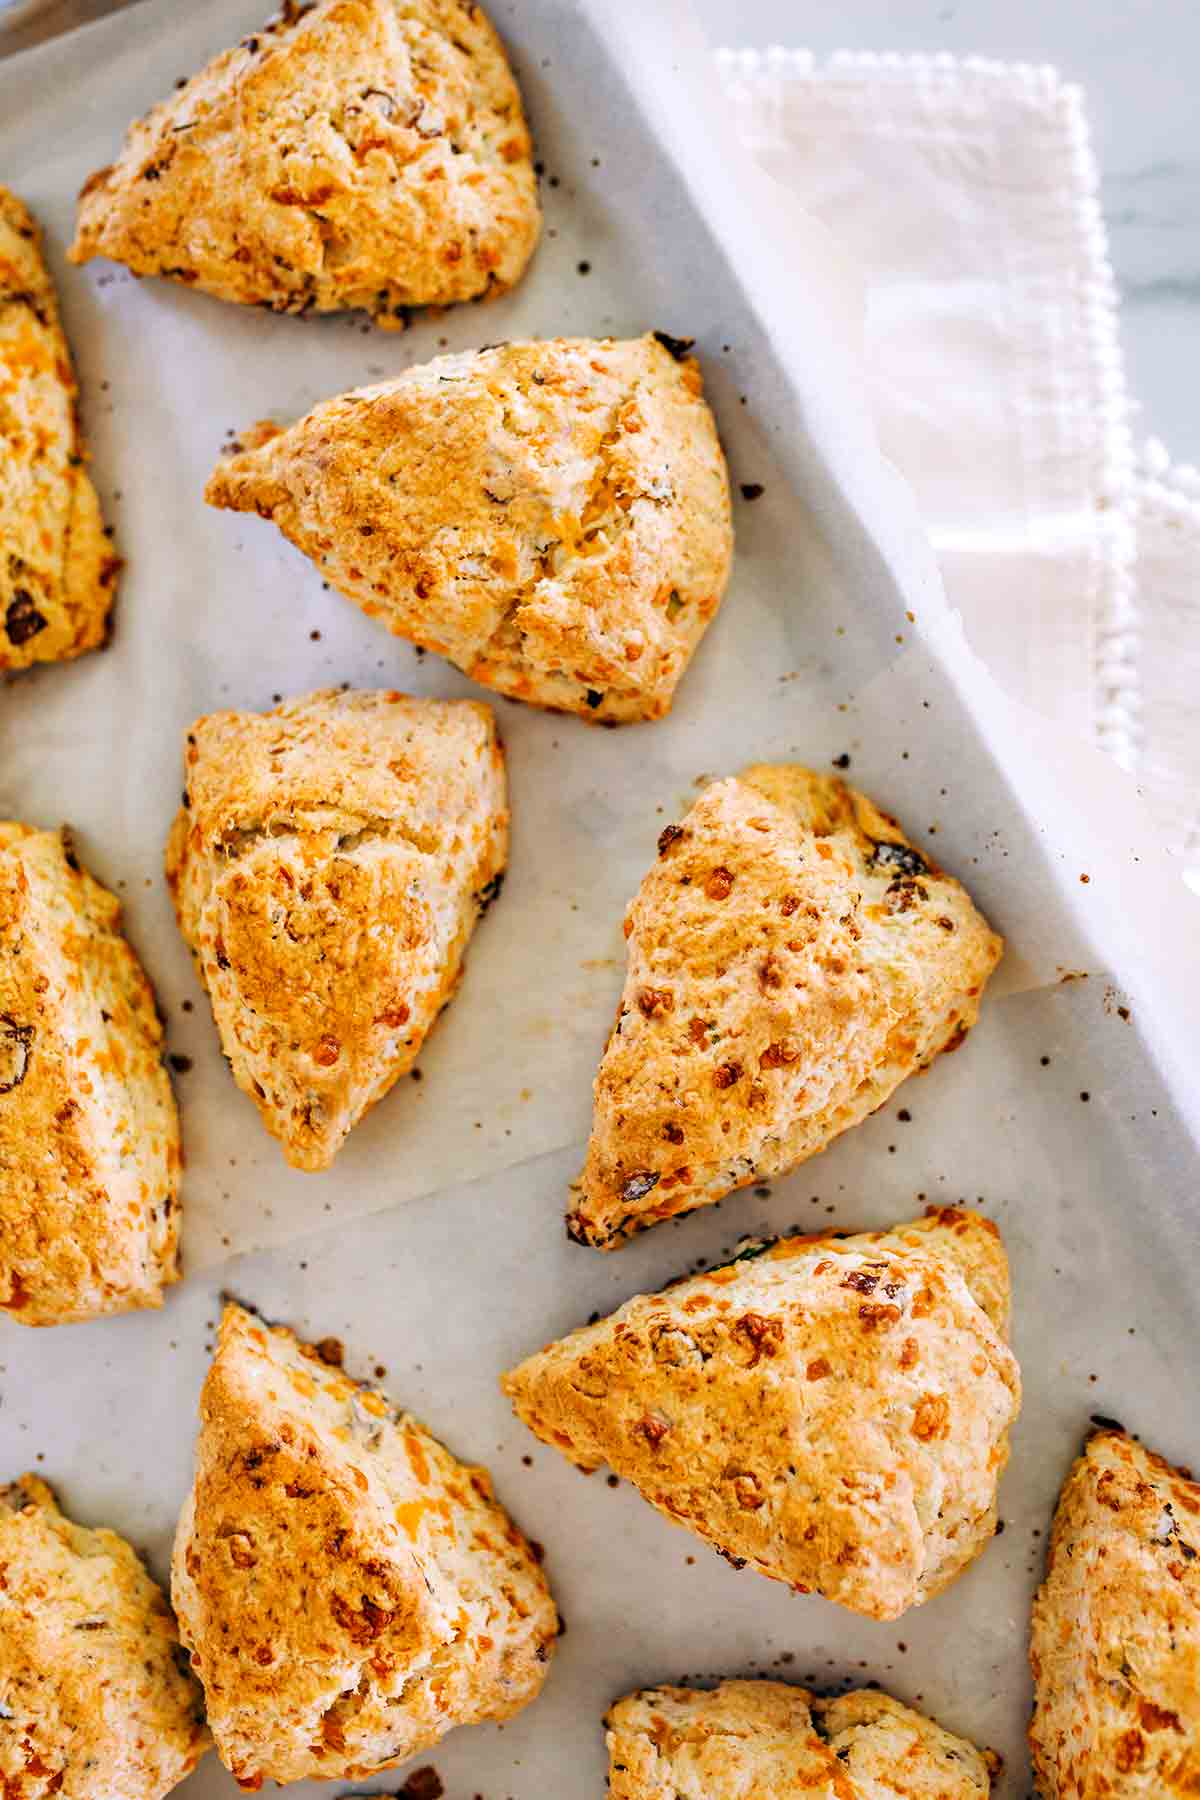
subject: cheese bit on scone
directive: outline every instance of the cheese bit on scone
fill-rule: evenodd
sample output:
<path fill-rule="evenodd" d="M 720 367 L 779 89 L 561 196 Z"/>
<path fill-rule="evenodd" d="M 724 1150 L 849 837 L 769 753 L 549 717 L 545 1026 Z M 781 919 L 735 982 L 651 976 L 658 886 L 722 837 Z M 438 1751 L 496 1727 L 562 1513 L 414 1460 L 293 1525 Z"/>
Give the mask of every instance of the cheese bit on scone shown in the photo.
<path fill-rule="evenodd" d="M 547 1346 L 501 1379 L 516 1413 L 533 1432 L 586 1471 L 606 1464 L 671 1521 L 696 1533 L 728 1560 L 876 1619 L 893 1619 L 941 1591 L 981 1552 L 995 1531 L 996 1489 L 1020 1401 L 1019 1369 L 1006 1341 L 1009 1270 L 996 1227 L 976 1214 L 947 1209 L 891 1232 L 846 1237 L 795 1237 L 747 1247 L 729 1264 L 628 1302 L 615 1314 Z"/>
<path fill-rule="evenodd" d="M 209 1746 L 200 1688 L 190 1673 L 166 1599 L 129 1544 L 110 1529 L 88 1530 L 63 1516 L 47 1483 L 32 1474 L 0 1488 L 0 1793 L 13 1800 L 159 1800 L 185 1778 Z"/>
<path fill-rule="evenodd" d="M 150 983 L 120 929 L 120 903 L 82 868 L 68 835 L 0 821 L 0 1309 L 29 1326 L 60 1324 L 162 1303 L 162 1288 L 178 1278 L 180 1135 L 174 1096 L 162 1061 L 163 1033 Z"/>
<path fill-rule="evenodd" d="M 461 1464 L 413 1418 L 330 1364 L 328 1346 L 308 1347 L 283 1327 L 269 1328 L 239 1305 L 228 1305 L 202 1396 L 194 1484 L 178 1524 L 171 1586 L 182 1637 L 205 1689 L 208 1720 L 221 1757 L 243 1787 L 308 1778 L 361 1778 L 405 1760 L 459 1725 L 509 1718 L 536 1697 L 545 1679 L 559 1626 L 554 1604 L 534 1552 L 494 1497 L 487 1471 Z"/>
<path fill-rule="evenodd" d="M 62 330 L 54 287 L 42 259 L 40 235 L 32 216 L 16 196 L 0 185 L 0 672 L 21 670 L 33 664 L 68 659 L 104 644 L 120 564 L 104 527 L 97 495 L 86 469 L 86 452 L 79 426 L 76 383 L 69 349 Z"/>
<path fill-rule="evenodd" d="M 1091 1436 L 1064 1485 L 1053 1523 L 1046 1578 L 1033 1603 L 1031 1646 L 1036 1706 L 1029 1734 L 1037 1784 L 1043 1800 L 1177 1800 L 1200 1794 L 1200 1484 L 1117 1429 L 1103 1428 Z"/>
<path fill-rule="evenodd" d="M 142 275 L 169 276 L 222 299 L 292 313 L 364 309 L 383 327 L 404 327 L 408 307 L 464 301 L 512 286 L 523 273 L 539 238 L 540 218 L 531 146 L 519 94 L 501 44 L 481 6 L 460 0 L 323 0 L 308 9 L 290 3 L 277 18 L 221 55 L 130 127 L 116 163 L 93 174 L 80 192 L 73 262 L 108 256 Z"/>
<path fill-rule="evenodd" d="M 675 1800 L 692 1795 L 708 1800 L 987 1800 L 1000 1760 L 878 1690 L 863 1690 L 823 1699 L 799 1687 L 762 1679 L 728 1680 L 710 1690 L 658 1686 L 633 1693 L 616 1702 L 606 1716 L 610 1800 Z"/>
<path fill-rule="evenodd" d="M 433 1023 L 455 990 L 476 921 L 499 889 L 507 853 L 508 821 L 505 768 L 493 714 L 482 703 L 414 698 L 392 691 L 322 691 L 285 702 L 266 714 L 225 712 L 198 719 L 187 735 L 185 800 L 171 832 L 165 865 L 178 919 L 210 997 L 220 1039 L 238 1085 L 251 1096 L 291 1165 L 311 1171 L 329 1166 L 353 1125 L 411 1068 Z"/>
<path fill-rule="evenodd" d="M 759 765 L 707 787 L 679 825 L 668 825 L 658 839 L 658 857 L 626 914 L 627 970 L 623 995 L 594 1085 L 593 1124 L 585 1167 L 574 1189 L 567 1230 L 580 1243 L 611 1250 L 639 1230 L 791 1169 L 879 1107 L 905 1078 L 959 1045 L 977 1017 L 981 993 L 1004 948 L 961 885 L 910 844 L 895 821 L 846 784 L 795 765 Z"/>
<path fill-rule="evenodd" d="M 439 358 L 387 382 L 331 399 L 287 430 L 260 424 L 211 476 L 205 495 L 211 505 L 267 517 L 311 559 L 330 583 L 396 634 L 448 658 L 479 683 L 507 696 L 607 724 L 660 717 L 723 595 L 733 546 L 726 468 L 698 366 L 680 342 L 649 335 L 633 341 L 569 339 L 509 344 Z"/>

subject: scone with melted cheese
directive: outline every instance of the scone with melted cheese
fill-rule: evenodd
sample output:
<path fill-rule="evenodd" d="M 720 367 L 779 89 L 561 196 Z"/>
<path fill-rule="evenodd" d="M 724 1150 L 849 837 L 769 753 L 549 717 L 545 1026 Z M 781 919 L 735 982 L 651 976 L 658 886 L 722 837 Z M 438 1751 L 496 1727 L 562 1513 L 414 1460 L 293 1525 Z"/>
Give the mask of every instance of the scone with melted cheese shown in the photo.
<path fill-rule="evenodd" d="M 66 832 L 39 831 L 15 822 L 0 822 L 0 1308 L 27 1325 L 51 1325 L 161 1304 L 163 1286 L 178 1279 L 180 1135 L 173 1093 L 162 1061 L 163 1031 L 150 985 L 120 928 L 120 903 L 82 868 Z"/>
<path fill-rule="evenodd" d="M 995 1529 L 996 1489 L 1020 1399 L 1019 1370 L 1006 1341 L 1008 1265 L 996 1228 L 978 1215 L 948 1209 L 891 1232 L 842 1238 L 801 1236 L 746 1248 L 732 1263 L 626 1303 L 617 1313 L 545 1347 L 502 1379 L 516 1413 L 533 1432 L 587 1471 L 606 1463 L 674 1523 L 687 1527 L 733 1562 L 878 1619 L 893 1619 L 941 1591 L 982 1551 Z"/>
<path fill-rule="evenodd" d="M 259 425 L 213 473 L 205 496 L 212 505 L 270 518 L 314 562 L 329 582 L 395 633 L 449 658 L 472 678 L 504 695 L 604 723 L 657 718 L 668 712 L 677 682 L 720 603 L 728 575 L 732 544 L 727 472 L 697 364 L 678 342 L 650 336 L 630 341 L 570 339 L 508 344 L 439 358 L 379 385 L 331 399 L 287 430 Z"/>
<path fill-rule="evenodd" d="M 39 231 L 32 216 L 15 195 L 0 185 L 0 672 L 24 669 L 34 663 L 69 659 L 104 643 L 119 567 L 102 520 L 99 501 L 86 467 L 86 453 L 79 427 L 76 383 L 70 353 L 61 326 L 54 287 L 42 257 Z"/>
<path fill-rule="evenodd" d="M 711 1800 L 988 1800 L 997 1759 L 880 1691 L 864 1690 L 824 1699 L 797 1687 L 768 1680 L 727 1680 L 711 1691 L 661 1686 L 629 1694 L 613 1705 L 606 1718 L 611 1800 L 676 1800 L 685 1795 Z"/>
<path fill-rule="evenodd" d="M 250 1095 L 293 1166 L 313 1170 L 328 1166 L 353 1125 L 415 1062 L 426 1035 L 459 981 L 465 948 L 482 910 L 497 891 L 507 852 L 508 818 L 503 755 L 490 708 L 473 702 L 418 699 L 395 692 L 326 690 L 285 702 L 266 714 L 225 712 L 198 719 L 186 738 L 186 798 L 168 841 L 167 873 L 180 925 L 208 991 L 221 1041 L 239 1086 Z"/>
<path fill-rule="evenodd" d="M 396 1410 L 383 1395 L 350 1379 L 283 1328 L 268 1328 L 239 1306 L 229 1305 L 222 1321 L 218 1349 L 202 1393 L 194 1485 L 179 1521 L 171 1585 L 183 1640 L 204 1686 L 209 1723 L 220 1755 L 243 1787 L 308 1778 L 355 1779 L 402 1761 L 460 1724 L 510 1717 L 535 1697 L 543 1685 L 558 1628 L 555 1606 L 531 1548 L 494 1498 L 486 1470 L 462 1465 L 413 1418 Z"/>
<path fill-rule="evenodd" d="M 174 1621 L 162 1593 L 127 1542 L 109 1529 L 89 1530 L 62 1515 L 49 1487 L 36 1476 L 26 1475 L 0 1490 L 0 1791 L 11 1800 L 159 1800 L 185 1778 L 208 1746 L 200 1689 L 187 1670 Z"/>
<path fill-rule="evenodd" d="M 73 261 L 109 256 L 141 275 L 169 276 L 220 298 L 290 313 L 362 309 L 383 326 L 403 326 L 408 306 L 465 301 L 513 285 L 522 274 L 538 241 L 540 218 L 529 134 L 505 51 L 481 6 L 462 0 L 321 0 L 309 9 L 290 4 L 274 21 L 226 51 L 130 127 L 116 163 L 93 174 L 81 191 Z"/>
<path fill-rule="evenodd" d="M 635 1232 L 792 1168 L 879 1107 L 905 1078 L 963 1041 L 1003 947 L 960 884 L 910 844 L 896 822 L 839 780 L 793 765 L 759 765 L 707 787 L 680 824 L 667 826 L 659 838 L 659 855 L 626 914 L 627 974 L 618 1013 L 595 1081 L 593 1124 L 585 1167 L 575 1189 L 567 1228 L 578 1241 L 608 1250 Z"/>
<path fill-rule="evenodd" d="M 1031 1652 L 1036 1701 L 1030 1736 L 1039 1793 L 1047 1800 L 1176 1800 L 1200 1794 L 1200 1484 L 1116 1428 L 1092 1434 L 1063 1487 L 1051 1534 L 1047 1573 L 1033 1606 Z"/>

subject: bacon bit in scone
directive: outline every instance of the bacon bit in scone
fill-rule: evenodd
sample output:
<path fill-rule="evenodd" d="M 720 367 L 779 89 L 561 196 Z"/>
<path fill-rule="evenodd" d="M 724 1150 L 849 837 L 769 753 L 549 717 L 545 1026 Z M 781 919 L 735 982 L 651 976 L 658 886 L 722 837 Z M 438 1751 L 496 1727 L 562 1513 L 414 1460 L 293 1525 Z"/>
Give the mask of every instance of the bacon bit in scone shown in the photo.
<path fill-rule="evenodd" d="M 864 1295 L 871 1295 L 879 1284 L 879 1276 L 864 1270 L 855 1270 L 850 1272 L 840 1285 L 845 1288 L 853 1289 Z"/>
<path fill-rule="evenodd" d="M 734 1493 L 738 1506 L 743 1510 L 756 1510 L 764 1504 L 765 1498 L 757 1479 L 753 1474 L 744 1473 L 734 1477 L 733 1483 Z"/>
<path fill-rule="evenodd" d="M 676 824 L 669 824 L 662 831 L 657 839 L 658 854 L 662 856 L 666 855 L 673 845 L 680 841 L 685 834 L 682 828 Z"/>
<path fill-rule="evenodd" d="M 633 1203 L 645 1197 L 659 1182 L 661 1177 L 659 1172 L 641 1170 L 633 1173 L 626 1178 L 621 1188 L 621 1199 L 628 1204 Z"/>
<path fill-rule="evenodd" d="M 672 1011 L 674 1007 L 674 993 L 670 990 L 647 987 L 640 990 L 638 996 L 638 1007 L 645 1017 L 652 1018 Z"/>
<path fill-rule="evenodd" d="M 712 869 L 705 882 L 705 891 L 708 898 L 717 901 L 726 900 L 734 888 L 735 877 L 729 869 L 723 865 Z"/>
<path fill-rule="evenodd" d="M 767 1070 L 786 1066 L 798 1060 L 799 1051 L 784 1043 L 771 1043 L 761 1055 L 759 1061 L 760 1069 Z"/>
<path fill-rule="evenodd" d="M 775 1357 L 783 1341 L 783 1325 L 779 1319 L 772 1319 L 751 1311 L 742 1316 L 736 1323 L 734 1330 L 748 1338 L 753 1348 L 751 1367 L 755 1367 L 762 1357 Z"/>
<path fill-rule="evenodd" d="M 659 1413 L 651 1414 L 647 1413 L 633 1428 L 653 1448 L 657 1448 L 672 1429 L 672 1422 Z"/>
<path fill-rule="evenodd" d="M 902 1316 L 901 1310 L 896 1305 L 865 1303 L 858 1308 L 858 1316 L 867 1330 L 887 1330 L 899 1322 Z"/>
<path fill-rule="evenodd" d="M 656 330 L 652 334 L 656 341 L 677 361 L 683 362 L 687 360 L 694 346 L 695 339 L 677 337 L 661 331 Z"/>
<path fill-rule="evenodd" d="M 741 1079 L 743 1072 L 742 1066 L 734 1061 L 729 1061 L 718 1066 L 713 1073 L 713 1085 L 720 1090 L 725 1090 L 731 1088 Z"/>

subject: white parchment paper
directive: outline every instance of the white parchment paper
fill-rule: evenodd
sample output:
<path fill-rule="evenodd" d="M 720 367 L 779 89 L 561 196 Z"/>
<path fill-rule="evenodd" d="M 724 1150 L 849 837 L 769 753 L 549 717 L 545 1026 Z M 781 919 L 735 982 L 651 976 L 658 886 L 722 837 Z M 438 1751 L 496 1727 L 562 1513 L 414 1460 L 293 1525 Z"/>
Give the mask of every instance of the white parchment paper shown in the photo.
<path fill-rule="evenodd" d="M 864 411 L 855 280 L 822 232 L 796 215 L 786 233 L 724 133 L 685 16 L 671 3 L 503 0 L 492 9 L 513 50 L 545 168 L 546 241 L 516 294 L 383 335 L 355 320 L 301 321 L 245 311 L 102 264 L 63 269 L 76 187 L 113 153 L 127 119 L 261 18 L 253 0 L 213 0 L 201 10 L 150 0 L 106 24 L 0 67 L 0 173 L 44 220 L 80 369 L 96 476 L 127 562 L 111 649 L 0 688 L 0 815 L 75 825 L 84 857 L 116 889 L 167 1016 L 185 1132 L 187 1281 L 160 1314 L 34 1334 L 0 1320 L 0 1469 L 40 1465 L 79 1517 L 125 1529 L 162 1569 L 186 1481 L 198 1390 L 222 1284 L 315 1335 L 342 1334 L 352 1369 L 389 1368 L 388 1386 L 464 1455 L 489 1462 L 514 1513 L 541 1541 L 569 1627 L 544 1698 L 503 1731 L 461 1732 L 431 1755 L 451 1797 L 584 1800 L 603 1791 L 600 1712 L 636 1682 L 760 1670 L 823 1682 L 873 1678 L 1010 1758 L 1006 1795 L 1024 1795 L 1026 1602 L 1055 1490 L 1091 1410 L 1117 1415 L 1178 1459 L 1200 1457 L 1196 1412 L 1195 916 L 1118 772 L 1003 699 L 960 638 L 903 488 L 878 457 Z M 206 510 L 199 494 L 227 433 L 455 347 L 560 332 L 632 334 L 655 327 L 696 338 L 735 482 L 761 484 L 762 497 L 737 504 L 737 559 L 729 596 L 664 723 L 609 733 L 496 700 L 510 765 L 515 836 L 508 884 L 472 943 L 465 982 L 407 1081 L 367 1118 L 326 1175 L 291 1172 L 229 1076 L 160 879 L 162 844 L 179 795 L 181 738 L 194 715 L 343 681 L 445 695 L 474 691 L 453 669 L 392 639 L 332 592 L 268 524 Z M 540 1341 L 762 1228 L 878 1225 L 960 1197 L 994 1213 L 1013 1255 L 1017 1338 L 1028 1395 L 1004 1492 L 1005 1535 L 947 1595 L 893 1627 L 874 1625 L 730 1569 L 599 1476 L 585 1481 L 516 1428 L 496 1392 L 496 1372 Z M 965 878 L 1011 949 L 969 1045 L 768 1195 L 740 1195 L 604 1258 L 565 1243 L 560 1218 L 588 1125 L 591 1080 L 621 982 L 620 919 L 666 821 L 687 807 L 700 780 L 766 757 L 825 765 L 847 754 L 856 780 Z M 197 1797 L 235 1791 L 212 1757 L 188 1785 Z"/>

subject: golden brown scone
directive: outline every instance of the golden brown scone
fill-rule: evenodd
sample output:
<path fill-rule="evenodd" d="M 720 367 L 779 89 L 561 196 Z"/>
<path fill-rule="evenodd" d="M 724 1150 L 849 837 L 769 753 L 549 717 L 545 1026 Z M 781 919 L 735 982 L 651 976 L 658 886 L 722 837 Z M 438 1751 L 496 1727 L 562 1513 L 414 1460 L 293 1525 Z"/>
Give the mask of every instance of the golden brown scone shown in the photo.
<path fill-rule="evenodd" d="M 660 717 L 723 595 L 733 546 L 725 463 L 695 361 L 650 335 L 627 342 L 579 339 L 509 344 L 439 358 L 390 381 L 331 399 L 287 430 L 259 425 L 211 476 L 205 497 L 216 506 L 270 518 L 344 594 L 395 633 L 449 658 L 472 678 L 508 696 L 606 723 Z"/>
<path fill-rule="evenodd" d="M 164 1597 L 128 1543 L 111 1530 L 88 1530 L 63 1517 L 48 1486 L 36 1476 L 26 1475 L 0 1490 L 0 1793 L 13 1800 L 158 1800 L 185 1778 L 208 1746 L 200 1689 L 188 1671 L 174 1621 Z"/>
<path fill-rule="evenodd" d="M 997 1759 L 883 1693 L 868 1689 L 827 1700 L 794 1686 L 766 1680 L 727 1680 L 711 1691 L 662 1686 L 642 1690 L 619 1699 L 606 1716 L 610 1800 L 680 1800 L 684 1795 L 711 1800 L 987 1800 Z"/>
<path fill-rule="evenodd" d="M 34 219 L 16 196 L 0 185 L 0 671 L 22 670 L 34 663 L 69 659 L 104 643 L 119 566 L 103 524 L 98 498 L 86 468 L 86 452 L 79 426 L 76 383 L 69 349 L 62 331 L 54 287 L 42 259 L 40 236 Z"/>
<path fill-rule="evenodd" d="M 177 815 L 167 850 L 167 873 L 179 922 L 209 993 L 221 1041 L 238 1084 L 250 1095 L 293 1166 L 313 1170 L 328 1166 L 355 1122 L 413 1065 L 429 1030 L 460 979 L 464 950 L 481 912 L 498 890 L 507 852 L 508 818 L 503 755 L 490 708 L 474 702 L 419 699 L 392 692 L 323 691 L 285 702 L 266 714 L 226 712 L 198 719 L 187 736 L 185 805 Z"/>
<path fill-rule="evenodd" d="M 202 1393 L 194 1487 L 180 1518 L 173 1562 L 173 1593 L 182 1635 L 205 1689 L 209 1722 L 221 1757 L 244 1787 L 306 1778 L 358 1778 L 402 1761 L 458 1725 L 512 1716 L 539 1693 L 559 1627 L 553 1600 L 530 1546 L 494 1498 L 486 1470 L 465 1466 L 385 1396 L 350 1379 L 284 1328 L 268 1328 L 238 1305 L 226 1307 L 216 1355 Z"/>
<path fill-rule="evenodd" d="M 1068 1477 L 1054 1518 L 1046 1577 L 1033 1606 L 1031 1652 L 1036 1701 L 1030 1736 L 1039 1792 L 1048 1800 L 1171 1800 L 1200 1794 L 1200 1484 L 1115 1428 L 1094 1433 Z"/>
<path fill-rule="evenodd" d="M 403 327 L 408 306 L 462 301 L 511 286 L 522 274 L 538 241 L 540 219 L 531 146 L 518 92 L 500 42 L 481 6 L 465 0 L 322 0 L 308 11 L 292 4 L 274 21 L 223 54 L 130 127 L 116 164 L 92 174 L 81 192 L 72 261 L 109 256 L 141 275 L 168 275 L 223 299 L 294 313 L 363 309 L 382 326 Z"/>
<path fill-rule="evenodd" d="M 586 1470 L 606 1463 L 666 1516 L 706 1540 L 729 1560 L 874 1618 L 893 1619 L 942 1590 L 980 1553 L 994 1532 L 996 1488 L 1020 1400 L 1019 1369 L 1003 1337 L 1008 1285 L 1003 1247 L 990 1221 L 949 1208 L 893 1232 L 844 1237 L 797 1237 L 749 1247 L 728 1265 L 629 1301 L 617 1313 L 542 1349 L 501 1380 L 517 1414 L 534 1433 Z"/>
<path fill-rule="evenodd" d="M 619 1011 L 595 1081 L 592 1134 L 567 1225 L 576 1241 L 611 1250 L 640 1229 L 791 1169 L 879 1107 L 905 1078 L 960 1042 L 977 1017 L 980 995 L 1004 948 L 959 883 L 910 845 L 897 823 L 844 783 L 795 765 L 758 765 L 705 789 L 680 825 L 669 825 L 659 837 L 659 855 L 626 914 L 627 974 Z"/>
<path fill-rule="evenodd" d="M 27 1325 L 53 1325 L 162 1303 L 162 1287 L 178 1279 L 180 1135 L 173 1093 L 162 1060 L 163 1033 L 150 984 L 120 930 L 120 903 L 81 867 L 67 832 L 38 831 L 18 823 L 0 822 L 0 1308 Z"/>

